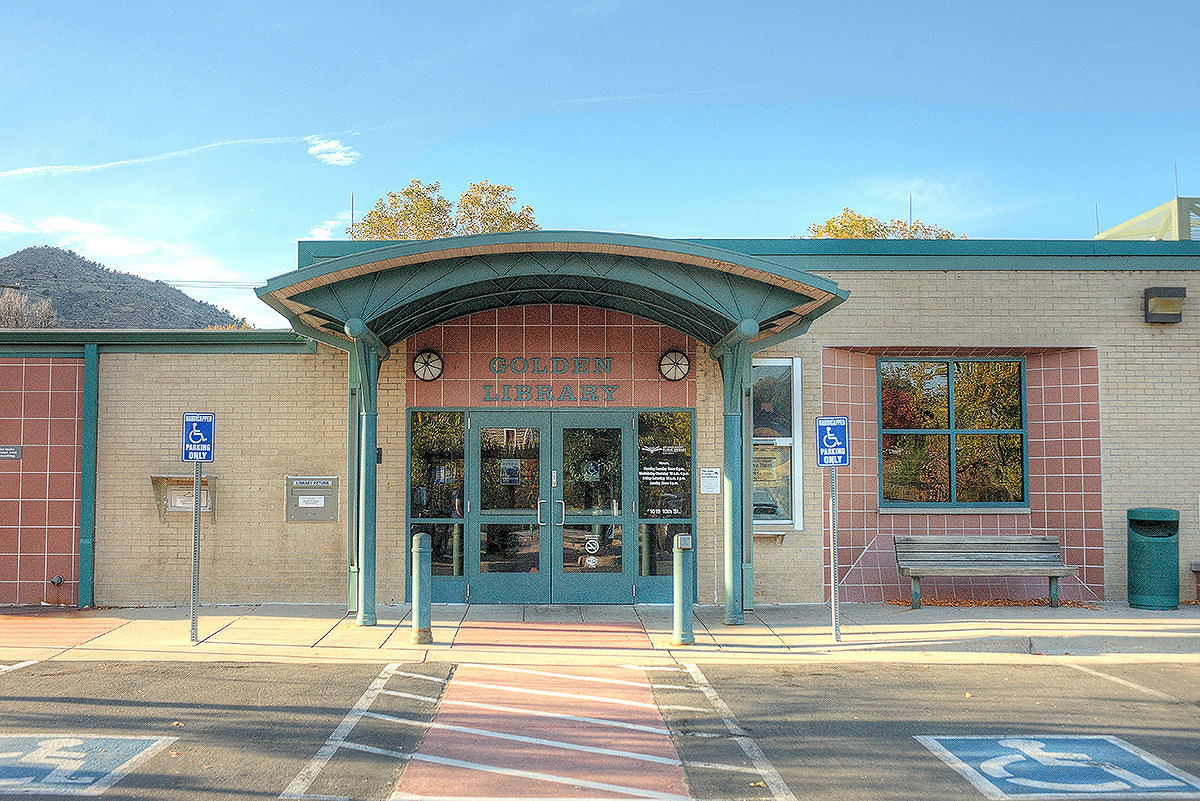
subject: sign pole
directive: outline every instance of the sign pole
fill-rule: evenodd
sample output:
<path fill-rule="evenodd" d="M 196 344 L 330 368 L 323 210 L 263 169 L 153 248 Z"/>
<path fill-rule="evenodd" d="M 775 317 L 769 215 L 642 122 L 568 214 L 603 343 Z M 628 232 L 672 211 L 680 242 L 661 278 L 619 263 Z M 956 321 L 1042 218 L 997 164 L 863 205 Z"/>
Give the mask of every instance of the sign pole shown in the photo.
<path fill-rule="evenodd" d="M 849 466 L 849 419 L 845 416 L 825 416 L 816 418 L 816 430 L 817 462 L 819 467 L 828 467 L 830 499 L 830 573 L 832 628 L 834 642 L 841 642 L 839 594 L 838 533 L 838 505 L 837 466 Z"/>
<path fill-rule="evenodd" d="M 832 628 L 834 642 L 840 642 L 841 638 L 839 612 L 839 586 L 838 577 L 839 573 L 838 552 L 838 506 L 837 467 L 829 466 L 829 476 L 831 500 L 831 513 L 830 517 L 831 533 L 830 543 L 831 551 L 831 590 Z"/>
<path fill-rule="evenodd" d="M 201 501 L 201 462 L 197 460 L 194 464 L 193 528 L 192 573 L 190 612 L 190 639 L 192 643 L 198 643 L 198 622 L 197 615 L 199 584 L 200 517 Z"/>
<path fill-rule="evenodd" d="M 194 463 L 192 577 L 190 604 L 190 641 L 194 644 L 198 643 L 198 618 L 200 526 L 202 487 L 201 466 L 203 462 L 213 462 L 215 454 L 215 414 L 208 412 L 189 412 L 182 415 L 181 461 Z"/>

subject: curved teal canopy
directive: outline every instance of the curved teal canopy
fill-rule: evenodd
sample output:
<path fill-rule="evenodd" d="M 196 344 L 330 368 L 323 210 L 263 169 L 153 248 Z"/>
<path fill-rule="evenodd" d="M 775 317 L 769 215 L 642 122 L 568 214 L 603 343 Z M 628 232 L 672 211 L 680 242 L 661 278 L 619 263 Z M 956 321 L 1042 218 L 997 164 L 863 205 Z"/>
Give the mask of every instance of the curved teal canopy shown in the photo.
<path fill-rule="evenodd" d="M 833 281 L 765 259 L 697 243 L 626 234 L 566 231 L 528 231 L 415 241 L 387 242 L 301 242 L 301 268 L 271 279 L 256 292 L 267 303 L 287 317 L 301 334 L 307 329 L 344 338 L 346 322 L 358 318 L 387 346 L 433 326 L 476 312 L 528 304 L 571 304 L 623 311 L 675 328 L 713 346 L 746 319 L 759 323 L 760 337 L 782 334 L 825 313 L 848 297 Z"/>

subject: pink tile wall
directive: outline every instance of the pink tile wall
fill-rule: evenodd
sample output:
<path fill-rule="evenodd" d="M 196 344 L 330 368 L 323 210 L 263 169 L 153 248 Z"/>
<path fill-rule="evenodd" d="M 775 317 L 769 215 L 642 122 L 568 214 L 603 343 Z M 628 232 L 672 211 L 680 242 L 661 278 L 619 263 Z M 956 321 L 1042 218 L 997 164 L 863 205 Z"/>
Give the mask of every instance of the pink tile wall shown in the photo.
<path fill-rule="evenodd" d="M 851 417 L 852 458 L 850 467 L 839 470 L 839 595 L 848 602 L 908 599 L 910 581 L 897 573 L 892 540 L 895 535 L 950 534 L 1054 535 L 1061 541 L 1066 563 L 1080 568 L 1080 577 L 1060 581 L 1061 597 L 1071 600 L 1103 599 L 1103 536 L 1101 499 L 1098 353 L 1092 349 L 1019 354 L 965 350 L 912 355 L 947 356 L 1024 355 L 1026 363 L 1030 514 L 878 514 L 878 448 L 876 352 L 827 348 L 823 352 L 823 414 Z M 922 594 L 928 598 L 983 599 L 1028 599 L 1048 596 L 1047 581 L 1039 578 L 957 577 L 922 580 Z M 825 547 L 825 582 L 828 589 L 831 560 L 828 540 Z M 828 510 L 828 481 L 825 477 L 824 496 Z"/>
<path fill-rule="evenodd" d="M 78 545 L 79 539 L 82 390 L 83 360 L 60 358 L 0 358 L 0 445 L 22 446 L 22 459 L 0 459 L 0 604 L 77 604 Z M 57 588 L 49 581 L 58 574 L 65 579 Z"/>
<path fill-rule="evenodd" d="M 425 348 L 440 352 L 445 365 L 442 378 L 427 383 L 410 375 L 407 381 L 408 406 L 419 407 L 461 406 L 558 408 L 563 407 L 693 407 L 696 401 L 695 364 L 695 340 L 669 327 L 624 313 L 569 305 L 532 305 L 482 312 L 431 328 L 412 337 L 407 344 L 408 359 Z M 551 358 L 611 359 L 611 370 L 608 374 L 585 373 L 539 374 L 494 373 L 488 365 L 496 358 L 540 359 L 544 368 Z M 663 353 L 674 348 L 687 354 L 694 365 L 682 381 L 665 381 L 658 373 L 658 362 Z M 537 400 L 537 385 L 551 385 L 553 401 Z M 531 400 L 517 400 L 519 385 L 535 386 Z M 600 385 L 616 386 L 611 401 Z M 585 399 L 592 386 L 596 400 Z M 575 400 L 563 397 L 564 386 Z M 509 399 L 503 401 L 506 384 Z"/>

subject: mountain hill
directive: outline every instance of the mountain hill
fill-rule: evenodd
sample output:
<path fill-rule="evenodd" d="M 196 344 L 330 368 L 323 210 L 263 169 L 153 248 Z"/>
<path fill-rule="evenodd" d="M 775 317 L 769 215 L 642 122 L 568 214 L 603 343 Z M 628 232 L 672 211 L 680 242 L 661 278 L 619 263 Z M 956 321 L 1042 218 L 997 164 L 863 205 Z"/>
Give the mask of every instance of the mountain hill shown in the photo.
<path fill-rule="evenodd" d="M 46 297 L 51 300 L 61 328 L 119 328 L 180 329 L 238 325 L 243 322 L 217 306 L 194 299 L 164 282 L 149 280 L 114 270 L 84 258 L 72 251 L 49 246 L 27 248 L 0 259 L 0 285 L 14 285 L 34 302 Z"/>

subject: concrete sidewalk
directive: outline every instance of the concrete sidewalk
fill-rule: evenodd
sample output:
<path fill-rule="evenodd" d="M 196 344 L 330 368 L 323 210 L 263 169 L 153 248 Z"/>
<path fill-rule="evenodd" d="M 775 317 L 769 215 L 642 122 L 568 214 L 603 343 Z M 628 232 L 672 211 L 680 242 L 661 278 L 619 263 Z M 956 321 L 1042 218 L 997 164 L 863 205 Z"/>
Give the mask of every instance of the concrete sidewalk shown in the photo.
<path fill-rule="evenodd" d="M 267 604 L 242 607 L 204 607 L 199 614 L 199 644 L 189 642 L 190 621 L 188 608 L 72 610 L 0 609 L 0 665 L 30 660 L 173 660 L 314 662 L 441 661 L 506 664 L 619 664 L 664 665 L 686 662 L 801 662 L 806 661 L 1007 662 L 1062 657 L 1115 661 L 1200 661 L 1200 605 L 1162 612 L 1135 610 L 1122 603 L 1104 603 L 1093 609 L 1033 607 L 924 607 L 918 610 L 888 604 L 842 604 L 840 643 L 832 641 L 830 608 L 825 605 L 766 605 L 746 614 L 744 626 L 724 626 L 721 607 L 697 606 L 694 613 L 695 645 L 671 646 L 672 608 L 658 605 L 621 606 L 435 605 L 432 610 L 434 645 L 412 645 L 408 606 L 380 607 L 375 627 L 359 627 L 339 606 Z"/>

